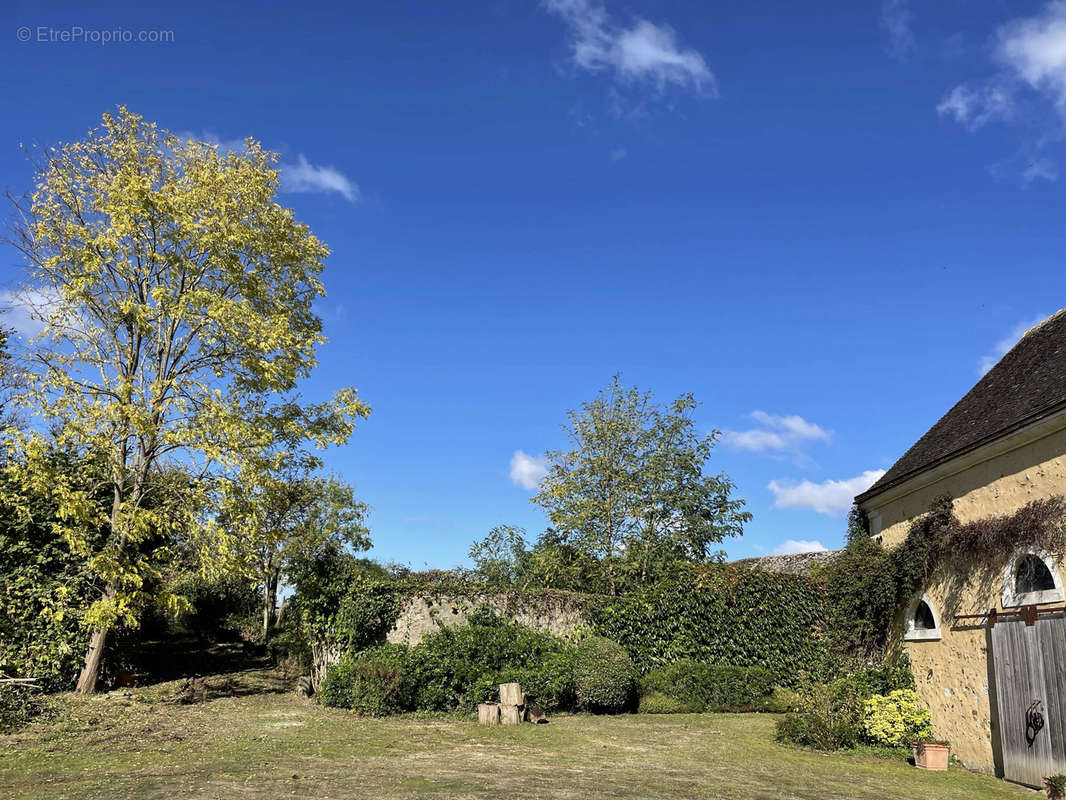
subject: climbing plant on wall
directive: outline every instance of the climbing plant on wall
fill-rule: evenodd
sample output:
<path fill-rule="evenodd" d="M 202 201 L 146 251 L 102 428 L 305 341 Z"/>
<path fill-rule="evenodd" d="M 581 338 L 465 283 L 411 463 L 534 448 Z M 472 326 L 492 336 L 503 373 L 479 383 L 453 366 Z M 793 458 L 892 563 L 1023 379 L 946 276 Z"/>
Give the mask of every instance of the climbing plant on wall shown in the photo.
<path fill-rule="evenodd" d="M 686 658 L 709 663 L 765 667 L 773 672 L 776 681 L 787 686 L 798 682 L 804 673 L 820 674 L 825 664 L 825 594 L 822 585 L 808 578 L 758 571 L 725 564 L 681 565 L 667 578 L 616 598 L 606 598 L 592 606 L 591 613 L 594 632 L 616 641 L 626 648 L 642 672 Z"/>

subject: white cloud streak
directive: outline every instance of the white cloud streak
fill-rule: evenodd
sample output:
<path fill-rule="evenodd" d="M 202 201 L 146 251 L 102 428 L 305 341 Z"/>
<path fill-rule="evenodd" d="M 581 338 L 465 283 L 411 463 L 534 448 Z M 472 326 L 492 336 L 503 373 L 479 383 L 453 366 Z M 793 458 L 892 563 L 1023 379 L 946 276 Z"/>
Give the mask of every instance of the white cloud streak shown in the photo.
<path fill-rule="evenodd" d="M 667 25 L 658 25 L 638 17 L 629 28 L 613 23 L 604 5 L 596 0 L 544 0 L 545 8 L 563 19 L 570 31 L 572 60 L 577 67 L 591 72 L 608 71 L 623 82 L 652 82 L 661 90 L 669 85 L 700 90 L 706 88 L 712 95 L 716 94 L 715 78 L 699 51 L 681 46 L 675 30 Z"/>
<path fill-rule="evenodd" d="M 1019 323 L 1011 332 L 997 343 L 991 352 L 981 357 L 978 366 L 978 374 L 984 377 L 995 365 L 1022 337 L 1028 331 L 1046 319 L 1048 315 L 1040 315 L 1030 320 Z"/>
<path fill-rule="evenodd" d="M 296 163 L 281 163 L 279 167 L 281 179 L 281 191 L 292 193 L 337 193 L 352 203 L 357 202 L 360 196 L 358 186 L 341 172 L 332 166 L 318 166 L 311 164 L 303 154 L 299 154 Z"/>
<path fill-rule="evenodd" d="M 545 458 L 532 456 L 521 450 L 516 450 L 513 454 L 510 461 L 510 479 L 515 485 L 528 490 L 536 490 L 547 473 L 547 462 Z"/>
<path fill-rule="evenodd" d="M 1052 0 L 1035 15 L 1011 20 L 1000 26 L 993 37 L 990 60 L 995 69 L 989 76 L 957 85 L 944 95 L 937 107 L 938 114 L 953 120 L 973 131 L 991 122 L 1018 121 L 1032 127 L 1034 120 L 1045 129 L 1044 135 L 1028 134 L 1020 160 L 1025 166 L 1020 169 L 1022 185 L 1027 185 L 1036 180 L 1056 181 L 1058 174 L 1057 164 L 1043 153 L 1050 142 L 1061 141 L 1063 124 L 1066 119 L 1066 0 Z"/>
<path fill-rule="evenodd" d="M 911 27 L 911 23 L 913 16 L 908 0 L 883 0 L 880 23 L 888 38 L 888 52 L 894 58 L 900 61 L 907 61 L 917 45 Z"/>
<path fill-rule="evenodd" d="M 799 540 L 787 539 L 771 551 L 771 555 L 783 555 L 816 552 L 823 552 L 829 550 L 819 540 Z"/>
<path fill-rule="evenodd" d="M 936 108 L 939 115 L 951 118 L 970 129 L 975 130 L 990 122 L 1010 120 L 1014 114 L 1014 100 L 1008 88 L 994 84 L 977 87 L 963 84 L 955 87 L 942 100 Z"/>
<path fill-rule="evenodd" d="M 767 485 L 774 497 L 775 508 L 788 509 L 804 509 L 831 516 L 840 516 L 847 512 L 852 505 L 854 497 L 867 489 L 885 474 L 885 470 L 866 470 L 861 475 L 841 480 L 827 480 L 818 484 L 808 480 L 797 483 L 773 480 Z"/>
<path fill-rule="evenodd" d="M 722 438 L 723 443 L 734 448 L 751 452 L 783 451 L 796 451 L 806 442 L 818 441 L 827 442 L 831 439 L 831 433 L 797 415 L 773 415 L 756 409 L 750 416 L 763 427 L 740 431 L 725 431 Z"/>

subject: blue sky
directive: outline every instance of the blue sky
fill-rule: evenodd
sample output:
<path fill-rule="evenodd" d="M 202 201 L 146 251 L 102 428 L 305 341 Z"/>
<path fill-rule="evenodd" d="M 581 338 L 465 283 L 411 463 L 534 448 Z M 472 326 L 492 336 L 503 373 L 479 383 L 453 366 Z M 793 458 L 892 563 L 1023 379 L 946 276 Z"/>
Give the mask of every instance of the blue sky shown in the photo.
<path fill-rule="evenodd" d="M 733 476 L 754 517 L 743 539 L 725 543 L 733 558 L 768 552 L 798 542 L 841 543 L 846 498 L 865 487 L 961 396 L 1025 325 L 1064 306 L 1066 229 L 1060 173 L 1066 166 L 1066 2 L 809 2 L 684 3 L 673 0 L 419 3 L 264 3 L 254 12 L 192 1 L 165 9 L 55 3 L 6 3 L 2 17 L 0 167 L 4 189 L 23 190 L 32 177 L 19 143 L 46 145 L 79 137 L 108 109 L 120 103 L 168 128 L 225 142 L 251 135 L 283 155 L 285 201 L 331 246 L 322 312 L 329 338 L 307 396 L 354 384 L 374 411 L 349 444 L 326 457 L 370 504 L 376 558 L 445 567 L 463 560 L 470 542 L 498 523 L 522 524 L 534 536 L 546 522 L 529 500 L 539 453 L 562 446 L 565 411 L 591 396 L 616 373 L 665 399 L 690 390 L 702 401 L 697 423 L 727 432 L 710 465 Z M 16 253 L 4 250 L 0 278 L 8 290 L 20 279 Z"/>

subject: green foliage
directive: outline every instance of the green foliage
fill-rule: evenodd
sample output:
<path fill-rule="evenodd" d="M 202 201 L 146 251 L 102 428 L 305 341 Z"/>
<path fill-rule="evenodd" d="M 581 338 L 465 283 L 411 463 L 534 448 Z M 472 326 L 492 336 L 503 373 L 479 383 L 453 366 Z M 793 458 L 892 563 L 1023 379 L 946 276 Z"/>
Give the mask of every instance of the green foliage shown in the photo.
<path fill-rule="evenodd" d="M 321 691 L 322 702 L 330 706 L 346 708 L 368 716 L 384 716 L 402 711 L 409 707 L 408 684 L 406 680 L 407 651 L 404 646 L 382 646 L 353 659 L 345 659 L 328 670 Z"/>
<path fill-rule="evenodd" d="M 825 584 L 827 610 L 831 621 L 828 627 L 829 647 L 832 653 L 861 660 L 878 657 L 884 650 L 888 633 L 888 625 L 896 609 L 899 591 L 894 554 L 870 537 L 859 537 L 851 540 L 845 549 L 819 570 L 817 577 Z"/>
<path fill-rule="evenodd" d="M 429 712 L 472 711 L 479 702 L 498 701 L 498 684 L 519 681 L 529 701 L 549 711 L 573 709 L 575 703 L 574 682 L 574 647 L 560 638 L 505 621 L 484 607 L 472 613 L 470 624 L 458 628 L 445 627 L 427 636 L 415 647 L 385 644 L 346 658 L 329 670 L 320 695 L 325 703 L 376 715 L 404 710 Z"/>
<path fill-rule="evenodd" d="M 695 711 L 751 711 L 772 694 L 774 687 L 774 675 L 763 667 L 746 667 L 708 664 L 685 659 L 668 666 L 654 670 L 646 675 L 641 684 L 642 692 L 667 696 L 673 698 L 686 708 Z"/>
<path fill-rule="evenodd" d="M 885 695 L 877 694 L 866 700 L 863 707 L 863 730 L 868 740 L 874 743 L 889 746 L 903 746 L 927 739 L 932 733 L 931 718 L 929 710 L 925 708 L 916 692 L 906 689 L 900 689 Z"/>
<path fill-rule="evenodd" d="M 488 585 L 497 586 L 509 586 L 518 583 L 522 579 L 523 566 L 527 556 L 524 529 L 514 526 L 503 525 L 492 528 L 485 538 L 472 544 L 469 553 L 470 558 L 474 561 L 476 574 Z"/>
<path fill-rule="evenodd" d="M 39 690 L 26 686 L 10 684 L 0 684 L 0 734 L 10 733 L 20 728 L 42 713 L 44 708 L 39 695 Z"/>
<path fill-rule="evenodd" d="M 289 573 L 296 591 L 296 600 L 293 614 L 298 617 L 309 642 L 328 644 L 348 653 L 356 653 L 382 641 L 397 619 L 403 594 L 396 584 L 388 580 L 385 572 L 378 564 L 357 558 L 338 545 L 330 545 L 293 560 Z"/>
<path fill-rule="evenodd" d="M 778 739 L 822 750 L 831 750 L 854 747 L 864 734 L 865 702 L 875 695 L 913 694 L 914 684 L 908 663 L 902 659 L 896 659 L 886 664 L 865 668 L 826 683 L 815 683 L 804 687 L 793 706 L 793 710 L 778 724 Z"/>
<path fill-rule="evenodd" d="M 629 653 L 642 673 L 684 659 L 716 664 L 763 667 L 769 670 L 775 683 L 792 687 L 805 674 L 821 675 L 826 657 L 822 631 L 825 625 L 823 589 L 819 583 L 805 578 L 751 570 L 734 565 L 679 565 L 669 576 L 618 598 L 607 598 L 591 605 L 591 619 L 595 633 L 619 642 Z"/>
<path fill-rule="evenodd" d="M 524 677 L 523 687 L 528 687 L 530 699 L 548 707 L 562 707 L 572 692 L 565 684 L 570 668 L 567 657 L 569 646 L 563 639 L 522 626 L 504 621 L 487 609 L 480 609 L 471 616 L 470 624 L 459 627 L 445 627 L 426 637 L 416 646 L 410 649 L 408 665 L 415 709 L 429 711 L 472 711 L 477 703 L 496 698 L 498 683 Z"/>
<path fill-rule="evenodd" d="M 574 677 L 575 693 L 578 705 L 585 710 L 601 713 L 618 713 L 630 707 L 633 700 L 635 685 L 635 670 L 631 657 L 619 644 L 603 637 L 594 636 L 584 639 L 578 647 L 574 664 Z"/>
<path fill-rule="evenodd" d="M 518 682 L 522 687 L 528 702 L 538 705 L 546 712 L 574 709 L 576 703 L 574 681 L 575 652 L 573 648 L 561 646 L 559 650 L 543 653 L 535 662 L 519 667 L 507 667 L 500 670 L 493 678 L 494 684 L 492 694 L 484 700 L 496 699 L 499 684 L 510 682 Z"/>
<path fill-rule="evenodd" d="M 702 562 L 711 556 L 711 546 L 730 536 L 739 535 L 750 516 L 742 500 L 731 497 L 735 485 L 726 474 L 705 474 L 705 468 L 719 436 L 717 430 L 703 436 L 690 415 L 698 405 L 691 394 L 680 395 L 671 405 L 657 405 L 652 394 L 622 385 L 618 375 L 593 400 L 568 413 L 571 450 L 546 453 L 549 469 L 533 501 L 547 512 L 553 527 L 567 544 L 586 555 L 597 568 L 599 580 L 611 594 L 649 580 L 678 560 Z"/>
<path fill-rule="evenodd" d="M 1061 800 L 1066 797 L 1066 775 L 1062 774 L 1056 774 L 1054 775 L 1045 777 L 1044 781 L 1047 797 L 1051 800 Z"/>
<path fill-rule="evenodd" d="M 862 704 L 865 698 L 856 683 L 845 678 L 826 683 L 813 685 L 801 695 L 796 711 L 790 712 L 778 723 L 776 735 L 778 740 L 826 751 L 853 747 L 860 741 Z"/>
<path fill-rule="evenodd" d="M 21 509 L 8 502 L 0 502 L 0 677 L 35 677 L 42 688 L 49 691 L 70 689 L 83 659 L 89 635 L 82 623 L 85 608 L 97 595 L 92 575 L 84 557 L 74 553 L 55 533 L 53 526 L 58 520 L 59 506 L 49 492 L 17 485 L 17 475 L 11 470 L 0 471 L 0 491 L 5 497 L 11 493 L 19 494 L 25 502 Z M 91 486 L 95 472 L 93 464 L 71 455 L 53 451 L 49 456 L 54 470 Z M 88 494 L 92 502 L 103 508 L 109 500 L 102 491 Z M 91 547 L 95 546 L 102 534 L 86 530 L 84 534 Z"/>

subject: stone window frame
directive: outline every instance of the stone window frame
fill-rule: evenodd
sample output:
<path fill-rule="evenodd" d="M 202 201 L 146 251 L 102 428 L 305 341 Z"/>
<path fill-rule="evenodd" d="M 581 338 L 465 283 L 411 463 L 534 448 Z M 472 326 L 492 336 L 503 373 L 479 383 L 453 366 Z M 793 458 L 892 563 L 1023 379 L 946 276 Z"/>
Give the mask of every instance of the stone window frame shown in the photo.
<path fill-rule="evenodd" d="M 1026 548 L 1018 550 L 1011 556 L 1004 573 L 1004 581 L 1002 595 L 1002 607 L 1007 608 L 1014 608 L 1027 605 L 1033 605 L 1062 602 L 1064 598 L 1062 579 L 1056 562 L 1047 552 L 1039 549 Z M 1016 592 L 1016 578 L 1015 574 L 1019 561 L 1028 556 L 1034 556 L 1042 561 L 1047 568 L 1053 580 L 1054 588 L 1045 590 L 1023 593 Z"/>
<path fill-rule="evenodd" d="M 908 606 L 904 620 L 904 641 L 936 641 L 941 639 L 941 621 L 935 606 L 927 594 L 922 593 L 914 596 Z M 925 603 L 933 618 L 935 628 L 929 629 L 917 628 L 914 623 L 915 617 L 918 607 L 921 603 Z"/>

